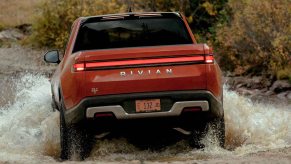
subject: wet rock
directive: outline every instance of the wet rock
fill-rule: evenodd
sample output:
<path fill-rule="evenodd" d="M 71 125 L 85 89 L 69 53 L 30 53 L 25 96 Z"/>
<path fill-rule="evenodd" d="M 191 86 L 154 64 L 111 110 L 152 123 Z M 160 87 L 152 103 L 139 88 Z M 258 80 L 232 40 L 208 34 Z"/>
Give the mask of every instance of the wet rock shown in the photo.
<path fill-rule="evenodd" d="M 282 92 L 278 94 L 277 93 L 277 97 L 280 99 L 287 99 L 288 92 Z"/>
<path fill-rule="evenodd" d="M 274 78 L 270 77 L 269 78 L 256 76 L 251 77 L 249 76 L 243 77 L 245 76 L 238 76 L 236 77 L 224 77 L 224 82 L 230 90 L 234 90 L 240 94 L 249 97 L 251 100 L 263 102 L 270 102 L 268 101 L 279 103 L 291 103 L 291 84 L 286 80 L 280 80 L 274 81 Z"/>
<path fill-rule="evenodd" d="M 270 96 L 276 94 L 272 91 L 269 90 L 265 92 L 264 95 L 266 96 Z"/>
<path fill-rule="evenodd" d="M 4 41 L 8 41 L 10 40 L 15 41 L 23 39 L 25 36 L 20 30 L 16 29 L 7 29 L 0 32 L 0 40 Z"/>
<path fill-rule="evenodd" d="M 291 100 L 291 91 L 290 91 L 287 96 L 287 98 Z"/>
<path fill-rule="evenodd" d="M 243 88 L 252 89 L 259 89 L 263 90 L 271 86 L 271 80 L 260 76 L 248 77 L 238 76 L 240 77 L 237 77 L 225 78 L 225 82 L 233 89 Z"/>
<path fill-rule="evenodd" d="M 30 35 L 32 31 L 32 25 L 30 24 L 22 24 L 15 27 L 20 30 L 23 34 L 28 35 Z"/>
<path fill-rule="evenodd" d="M 288 80 L 278 80 L 274 82 L 270 89 L 270 91 L 272 91 L 276 93 L 279 93 L 284 92 L 290 90 L 291 90 L 291 85 Z"/>
<path fill-rule="evenodd" d="M 247 96 L 254 95 L 254 91 L 246 89 L 247 88 L 238 88 L 236 91 L 240 94 L 245 95 L 249 95 Z"/>
<path fill-rule="evenodd" d="M 246 77 L 238 76 L 240 77 L 226 77 L 225 79 L 225 83 L 232 89 L 236 90 L 236 89 L 244 87 L 246 84 Z"/>

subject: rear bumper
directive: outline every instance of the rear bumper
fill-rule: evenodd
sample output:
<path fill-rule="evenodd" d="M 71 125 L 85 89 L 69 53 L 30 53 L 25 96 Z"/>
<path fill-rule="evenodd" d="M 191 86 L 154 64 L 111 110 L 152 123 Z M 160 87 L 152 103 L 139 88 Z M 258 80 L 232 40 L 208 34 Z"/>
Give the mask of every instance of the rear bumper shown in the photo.
<path fill-rule="evenodd" d="M 90 119 L 94 118 L 95 113 L 108 112 L 112 112 L 118 120 L 119 120 L 146 118 L 173 117 L 180 116 L 182 112 L 185 107 L 200 107 L 203 114 L 210 118 L 222 118 L 224 114 L 222 104 L 211 92 L 207 91 L 171 91 L 169 92 L 138 93 L 126 94 L 104 96 L 88 97 L 82 100 L 78 105 L 73 108 L 66 110 L 65 115 L 65 119 L 67 124 L 71 124 L 76 123 L 85 119 Z M 129 100 L 144 99 L 151 99 L 153 98 L 167 98 L 172 100 L 173 104 L 170 109 L 170 110 L 158 112 L 148 113 L 129 113 L 123 108 L 122 103 Z"/>
<path fill-rule="evenodd" d="M 105 113 L 110 112 L 114 114 L 117 119 L 128 119 L 145 118 L 160 117 L 164 117 L 179 116 L 182 112 L 183 109 L 187 107 L 200 107 L 202 112 L 203 111 L 207 111 L 209 110 L 209 106 L 207 101 L 183 101 L 179 102 L 175 102 L 171 109 L 168 111 L 161 112 L 141 113 L 127 113 L 121 105 L 109 106 L 91 107 L 87 108 L 86 113 L 86 118 L 94 118 L 95 113 Z"/>

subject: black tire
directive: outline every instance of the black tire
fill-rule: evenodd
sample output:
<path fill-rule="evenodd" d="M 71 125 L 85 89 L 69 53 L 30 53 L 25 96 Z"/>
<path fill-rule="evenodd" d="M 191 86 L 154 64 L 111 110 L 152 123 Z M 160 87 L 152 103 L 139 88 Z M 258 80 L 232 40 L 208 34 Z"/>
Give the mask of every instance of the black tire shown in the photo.
<path fill-rule="evenodd" d="M 189 144 L 191 147 L 201 149 L 199 148 L 204 148 L 204 144 L 201 143 L 201 141 L 205 135 L 206 129 L 206 124 L 202 124 L 197 127 L 195 127 L 191 130 L 191 134 L 189 140 L 188 138 Z"/>
<path fill-rule="evenodd" d="M 51 106 L 54 113 L 57 109 L 58 109 L 56 104 L 54 96 L 52 96 Z"/>
<path fill-rule="evenodd" d="M 198 126 L 200 127 L 195 127 L 191 132 L 191 134 L 189 140 L 189 144 L 191 147 L 198 148 L 204 148 L 205 146 L 201 141 L 206 135 L 210 129 L 212 130 L 213 134 L 214 137 L 218 140 L 219 144 L 220 147 L 224 148 L 225 140 L 225 125 L 223 117 L 222 119 L 215 119 L 206 124 L 202 125 Z"/>
<path fill-rule="evenodd" d="M 216 119 L 210 122 L 208 128 L 210 125 L 213 131 L 214 129 L 214 134 L 219 143 L 219 146 L 223 148 L 224 148 L 225 142 L 225 125 L 224 118 L 220 118 L 222 119 Z"/>
<path fill-rule="evenodd" d="M 81 122 L 77 124 L 70 125 L 68 126 L 65 121 L 64 112 L 64 107 L 65 106 L 61 105 L 60 114 L 60 142 L 61 150 L 60 157 L 62 160 L 66 160 L 70 159 L 73 153 L 78 156 L 80 160 L 84 160 L 85 157 L 87 157 L 91 150 L 93 145 L 93 141 L 94 137 L 92 133 L 89 131 L 84 122 Z"/>
<path fill-rule="evenodd" d="M 60 109 L 60 141 L 61 151 L 60 158 L 63 160 L 68 160 L 70 157 L 71 143 L 68 132 L 68 129 L 65 122 L 64 114 L 63 109 Z"/>
<path fill-rule="evenodd" d="M 73 152 L 78 156 L 80 160 L 84 160 L 90 153 L 95 142 L 93 133 L 89 129 L 85 121 L 84 121 L 77 124 L 70 125 L 69 129 L 69 133 L 71 138 L 70 140 L 71 146 L 71 152 Z"/>

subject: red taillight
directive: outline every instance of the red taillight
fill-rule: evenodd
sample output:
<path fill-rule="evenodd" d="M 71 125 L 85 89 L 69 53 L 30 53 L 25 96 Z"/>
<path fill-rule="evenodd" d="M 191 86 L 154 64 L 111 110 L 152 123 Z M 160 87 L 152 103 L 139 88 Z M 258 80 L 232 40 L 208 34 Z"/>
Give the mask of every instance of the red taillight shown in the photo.
<path fill-rule="evenodd" d="M 188 112 L 186 113 L 191 112 L 200 112 L 202 109 L 199 107 L 187 107 L 183 109 L 183 113 Z"/>
<path fill-rule="evenodd" d="M 208 55 L 210 56 L 205 56 L 205 63 L 214 63 L 214 56 L 212 55 Z"/>
<path fill-rule="evenodd" d="M 214 58 L 212 55 L 204 56 L 200 55 L 202 56 L 190 56 L 174 58 L 168 58 L 148 59 L 140 59 L 130 60 L 114 61 L 94 62 L 82 63 L 78 63 L 74 64 L 73 69 L 74 67 L 74 71 L 82 71 L 90 69 L 99 68 L 109 67 L 128 66 L 141 65 L 145 65 L 171 63 L 190 62 L 199 62 L 212 63 L 214 62 Z"/>
<path fill-rule="evenodd" d="M 169 63 L 184 62 L 188 62 L 195 61 L 195 62 L 199 61 L 203 61 L 204 57 L 202 56 L 192 56 L 188 57 L 170 58 L 151 59 L 145 59 L 131 60 L 117 61 L 99 62 L 86 63 L 85 66 L 87 68 L 105 67 L 123 66 L 134 65 L 143 65 L 152 64 Z"/>
<path fill-rule="evenodd" d="M 83 63 L 76 63 L 78 64 L 74 64 L 73 67 L 75 71 L 84 71 L 85 69 L 85 64 Z"/>
<path fill-rule="evenodd" d="M 106 117 L 106 118 L 110 117 L 114 117 L 114 114 L 110 112 L 108 113 L 95 113 L 94 117 L 97 118 L 102 118 Z"/>

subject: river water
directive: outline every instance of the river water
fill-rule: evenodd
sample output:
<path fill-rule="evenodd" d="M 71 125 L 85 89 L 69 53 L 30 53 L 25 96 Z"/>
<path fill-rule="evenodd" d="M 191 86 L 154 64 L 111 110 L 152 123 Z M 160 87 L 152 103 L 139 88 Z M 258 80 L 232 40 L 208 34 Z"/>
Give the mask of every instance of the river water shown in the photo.
<path fill-rule="evenodd" d="M 83 161 L 78 161 L 77 157 L 65 162 L 72 163 L 149 163 L 244 163 L 274 163 L 291 163 L 291 106 L 279 104 L 253 102 L 247 98 L 228 90 L 226 86 L 224 89 L 224 100 L 226 131 L 226 149 L 221 149 L 210 131 L 202 141 L 206 146 L 203 150 L 192 149 L 188 147 L 186 141 L 182 140 L 158 150 L 144 149 L 140 149 L 133 144 L 128 142 L 126 138 L 119 137 L 100 140 L 96 142 L 90 155 Z M 59 145 L 59 116 L 58 112 L 54 112 L 50 106 L 51 102 L 50 84 L 48 78 L 42 75 L 27 74 L 23 74 L 16 78 L 10 77 L 5 79 L 0 82 L 1 95 L 0 104 L 0 163 L 59 163 L 58 155 L 60 150 Z"/>

